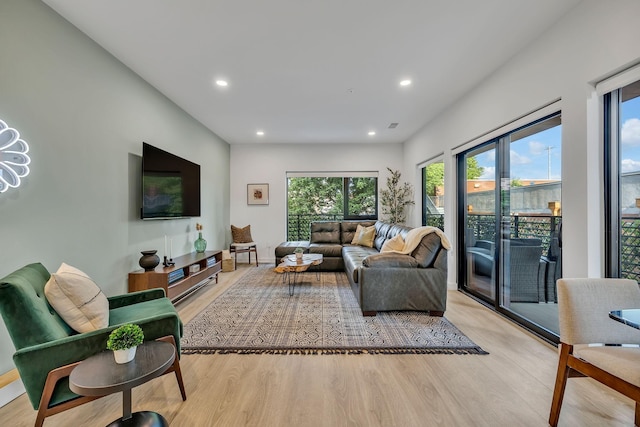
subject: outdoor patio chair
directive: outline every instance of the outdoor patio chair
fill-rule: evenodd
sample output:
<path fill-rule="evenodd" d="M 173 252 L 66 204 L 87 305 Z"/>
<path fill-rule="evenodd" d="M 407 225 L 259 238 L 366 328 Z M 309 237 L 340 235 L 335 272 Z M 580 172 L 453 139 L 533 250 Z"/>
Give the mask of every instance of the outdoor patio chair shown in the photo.
<path fill-rule="evenodd" d="M 544 301 L 544 284 L 541 280 L 540 271 L 541 264 L 540 259 L 542 252 L 541 242 L 540 239 L 511 239 L 510 246 L 510 302 L 539 302 Z"/>
<path fill-rule="evenodd" d="M 544 265 L 545 271 L 544 277 L 545 297 L 546 302 L 557 303 L 556 281 L 562 277 L 562 224 L 560 223 L 555 228 L 551 234 L 551 238 L 549 248 L 546 254 L 541 257 L 541 261 Z"/>

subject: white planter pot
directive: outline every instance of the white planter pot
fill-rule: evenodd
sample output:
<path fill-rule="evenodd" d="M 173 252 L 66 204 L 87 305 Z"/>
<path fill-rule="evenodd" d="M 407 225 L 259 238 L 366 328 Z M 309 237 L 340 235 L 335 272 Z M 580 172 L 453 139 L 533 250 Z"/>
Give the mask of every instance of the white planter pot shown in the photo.
<path fill-rule="evenodd" d="M 120 350 L 115 350 L 113 351 L 116 363 L 120 364 L 124 364 L 129 362 L 133 360 L 135 356 L 137 347 L 132 347 L 132 348 Z"/>
<path fill-rule="evenodd" d="M 296 259 L 298 260 L 302 260 L 303 256 L 303 253 L 295 253 Z"/>

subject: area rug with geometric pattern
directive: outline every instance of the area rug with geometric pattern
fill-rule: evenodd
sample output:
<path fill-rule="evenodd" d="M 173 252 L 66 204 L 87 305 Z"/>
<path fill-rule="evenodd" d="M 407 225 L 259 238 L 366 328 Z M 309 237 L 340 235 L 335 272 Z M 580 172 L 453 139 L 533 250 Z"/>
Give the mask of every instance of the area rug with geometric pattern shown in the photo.
<path fill-rule="evenodd" d="M 380 312 L 374 317 L 364 318 L 344 272 L 306 272 L 299 275 L 293 296 L 289 295 L 288 285 L 284 275 L 273 271 L 273 265 L 253 268 L 185 325 L 181 345 L 183 354 L 267 353 L 274 354 L 356 354 L 361 353 L 400 354 L 407 353 L 488 354 L 473 342 L 444 317 L 435 317 L 423 312 L 409 311 Z"/>

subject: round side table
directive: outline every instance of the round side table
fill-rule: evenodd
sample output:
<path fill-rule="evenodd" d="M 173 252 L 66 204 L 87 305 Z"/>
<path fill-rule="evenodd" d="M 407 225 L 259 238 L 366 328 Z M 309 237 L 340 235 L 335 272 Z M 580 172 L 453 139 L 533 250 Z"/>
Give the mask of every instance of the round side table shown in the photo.
<path fill-rule="evenodd" d="M 154 341 L 148 341 L 137 347 L 135 359 L 127 364 L 117 364 L 111 351 L 105 351 L 88 358 L 75 367 L 69 376 L 69 388 L 75 393 L 86 396 L 103 396 L 121 391 L 123 395 L 123 417 L 110 423 L 108 427 L 123 426 L 137 426 L 160 427 L 168 426 L 168 422 L 158 413 L 146 411 L 132 413 L 131 397 L 133 388 L 163 374 L 174 363 L 176 350 L 174 346 L 166 342 Z"/>

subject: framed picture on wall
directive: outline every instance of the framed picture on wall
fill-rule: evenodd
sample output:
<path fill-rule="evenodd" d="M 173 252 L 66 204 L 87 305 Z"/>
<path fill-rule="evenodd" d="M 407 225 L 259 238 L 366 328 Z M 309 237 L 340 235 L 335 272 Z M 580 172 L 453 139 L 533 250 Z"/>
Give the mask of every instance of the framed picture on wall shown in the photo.
<path fill-rule="evenodd" d="M 269 184 L 247 184 L 247 205 L 269 205 Z"/>

